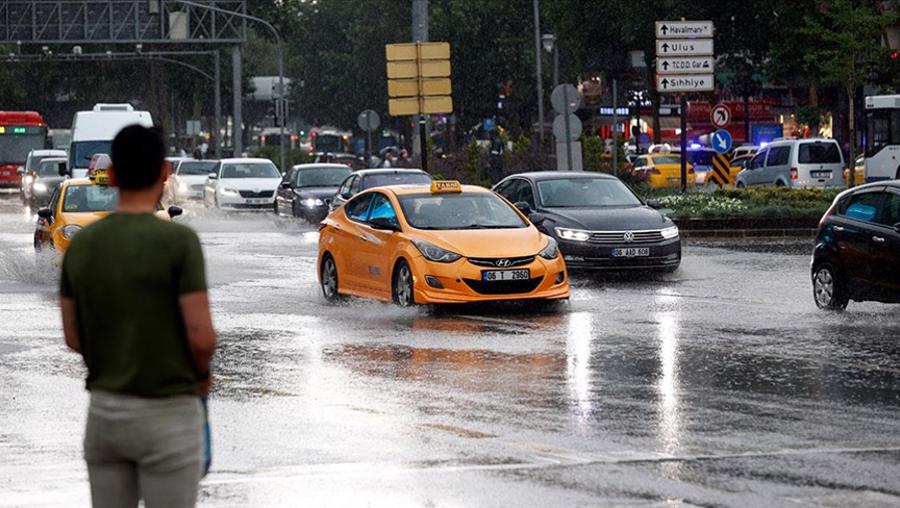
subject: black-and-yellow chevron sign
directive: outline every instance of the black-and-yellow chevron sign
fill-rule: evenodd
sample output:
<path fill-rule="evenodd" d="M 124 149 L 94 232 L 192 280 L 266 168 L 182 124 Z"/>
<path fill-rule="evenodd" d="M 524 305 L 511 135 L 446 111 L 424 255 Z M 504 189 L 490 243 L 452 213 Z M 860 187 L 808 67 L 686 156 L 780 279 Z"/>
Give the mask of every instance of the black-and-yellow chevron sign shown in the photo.
<path fill-rule="evenodd" d="M 734 183 L 731 175 L 730 168 L 730 160 L 728 156 L 724 154 L 716 154 L 712 160 L 712 168 L 708 173 L 706 179 L 707 184 L 717 183 L 721 188 Z"/>

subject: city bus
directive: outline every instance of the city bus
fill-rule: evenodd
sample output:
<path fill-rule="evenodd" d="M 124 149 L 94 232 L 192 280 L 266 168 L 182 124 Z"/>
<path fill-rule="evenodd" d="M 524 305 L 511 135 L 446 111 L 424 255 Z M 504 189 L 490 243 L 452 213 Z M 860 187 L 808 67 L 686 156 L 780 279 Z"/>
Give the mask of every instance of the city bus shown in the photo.
<path fill-rule="evenodd" d="M 28 154 L 33 150 L 48 148 L 48 128 L 41 115 L 33 111 L 0 111 L 0 187 L 19 187 L 21 178 L 17 168 L 24 167 Z"/>
<path fill-rule="evenodd" d="M 900 95 L 884 95 L 882 96 L 866 96 L 865 101 L 865 157 L 864 162 L 865 182 L 871 182 L 885 180 L 900 179 L 900 119 Z"/>

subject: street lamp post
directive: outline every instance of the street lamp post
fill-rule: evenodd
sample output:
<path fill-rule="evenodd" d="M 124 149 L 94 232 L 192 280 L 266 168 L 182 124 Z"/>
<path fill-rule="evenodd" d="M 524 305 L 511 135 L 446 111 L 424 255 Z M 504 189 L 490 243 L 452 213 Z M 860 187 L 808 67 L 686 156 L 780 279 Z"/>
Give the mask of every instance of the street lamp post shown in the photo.
<path fill-rule="evenodd" d="M 553 34 L 544 34 L 542 37 L 542 43 L 544 48 L 547 52 L 552 54 L 553 60 L 553 82 L 554 88 L 559 85 L 559 47 L 556 36 Z"/>
<path fill-rule="evenodd" d="M 219 8 L 212 5 L 203 4 L 189 0 L 172 0 L 179 3 L 190 6 L 228 14 L 244 19 L 262 24 L 274 35 L 276 42 L 278 58 L 279 90 L 279 100 L 282 104 L 281 112 L 288 110 L 283 105 L 285 91 L 283 62 L 284 58 L 283 45 L 281 37 L 277 29 L 267 21 L 257 17 L 239 12 Z M 280 169 L 285 170 L 285 119 L 283 115 L 279 118 L 280 136 Z M 240 126 L 235 125 L 234 129 L 241 129 Z"/>

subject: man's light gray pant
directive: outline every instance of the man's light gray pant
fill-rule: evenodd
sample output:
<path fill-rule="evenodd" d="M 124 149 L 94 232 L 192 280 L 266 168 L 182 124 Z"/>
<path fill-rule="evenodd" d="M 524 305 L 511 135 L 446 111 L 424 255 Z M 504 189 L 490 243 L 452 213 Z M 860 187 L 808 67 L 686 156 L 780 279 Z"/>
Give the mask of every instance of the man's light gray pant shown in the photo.
<path fill-rule="evenodd" d="M 144 500 L 146 508 L 168 507 L 175 508 L 195 506 L 203 465 L 202 405 L 198 396 L 182 396 L 152 399 L 94 391 L 91 394 L 84 444 L 84 455 L 87 463 L 94 508 L 137 507 L 139 498 Z"/>

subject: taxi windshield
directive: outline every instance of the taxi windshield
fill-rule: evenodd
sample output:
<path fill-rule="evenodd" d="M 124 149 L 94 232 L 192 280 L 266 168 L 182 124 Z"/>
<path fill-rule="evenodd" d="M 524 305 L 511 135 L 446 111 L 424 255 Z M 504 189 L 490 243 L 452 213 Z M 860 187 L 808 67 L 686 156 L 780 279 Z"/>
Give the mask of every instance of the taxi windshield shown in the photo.
<path fill-rule="evenodd" d="M 509 228 L 524 228 L 528 225 L 511 207 L 493 194 L 481 193 L 451 193 L 446 194 L 418 194 L 399 197 L 400 204 L 407 222 L 414 228 L 432 230 L 447 230 Z"/>
<path fill-rule="evenodd" d="M 97 212 L 112 211 L 117 206 L 118 200 L 118 193 L 116 188 L 103 185 L 74 185 L 67 188 L 65 194 L 63 204 L 63 212 Z"/>
<path fill-rule="evenodd" d="M 680 164 L 680 156 L 655 156 L 650 158 L 655 165 L 666 164 Z"/>
<path fill-rule="evenodd" d="M 641 206 L 641 201 L 619 180 L 600 178 L 566 178 L 541 181 L 538 182 L 538 189 L 542 204 L 547 207 L 618 207 Z"/>
<path fill-rule="evenodd" d="M 222 179 L 260 178 L 280 178 L 280 174 L 273 164 L 267 163 L 238 163 L 236 164 L 226 164 L 222 170 Z"/>

